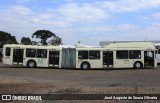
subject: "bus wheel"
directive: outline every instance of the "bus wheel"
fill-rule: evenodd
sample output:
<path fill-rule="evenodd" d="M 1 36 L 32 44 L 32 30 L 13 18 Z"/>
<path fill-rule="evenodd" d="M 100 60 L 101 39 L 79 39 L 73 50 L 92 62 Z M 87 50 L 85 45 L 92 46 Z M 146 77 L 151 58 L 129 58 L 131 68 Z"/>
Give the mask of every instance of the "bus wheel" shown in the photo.
<path fill-rule="evenodd" d="M 36 62 L 34 60 L 30 60 L 29 62 L 28 60 L 27 66 L 31 68 L 37 67 L 36 66 Z"/>
<path fill-rule="evenodd" d="M 86 70 L 90 68 L 90 64 L 87 62 L 83 62 L 81 65 L 81 69 L 82 69 Z"/>
<path fill-rule="evenodd" d="M 143 68 L 142 67 L 142 63 L 140 62 L 135 62 L 134 64 L 134 68 L 137 69 Z"/>

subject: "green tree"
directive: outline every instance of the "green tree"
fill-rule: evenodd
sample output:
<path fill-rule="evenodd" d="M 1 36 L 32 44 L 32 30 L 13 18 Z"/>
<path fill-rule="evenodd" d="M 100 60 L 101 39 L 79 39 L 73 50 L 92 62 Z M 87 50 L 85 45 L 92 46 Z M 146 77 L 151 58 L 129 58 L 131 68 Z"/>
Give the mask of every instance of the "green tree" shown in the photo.
<path fill-rule="evenodd" d="M 32 38 L 37 37 L 35 38 L 40 38 L 42 40 L 39 42 L 43 44 L 41 45 L 47 45 L 47 39 L 53 37 L 57 36 L 56 35 L 50 31 L 48 30 L 37 30 L 34 34 L 33 32 Z"/>
<path fill-rule="evenodd" d="M 21 44 L 28 45 L 32 45 L 32 43 L 29 37 L 22 37 L 21 42 Z"/>
<path fill-rule="evenodd" d="M 39 43 L 40 42 L 34 41 L 32 41 L 32 45 L 38 45 Z"/>
<path fill-rule="evenodd" d="M 53 37 L 49 42 L 49 44 L 54 45 L 59 45 L 63 44 L 62 41 L 62 39 L 57 36 Z"/>
<path fill-rule="evenodd" d="M 15 36 L 13 36 L 9 33 L 2 31 L 0 31 L 0 48 L 2 48 L 4 44 L 18 44 L 17 40 L 16 40 Z"/>

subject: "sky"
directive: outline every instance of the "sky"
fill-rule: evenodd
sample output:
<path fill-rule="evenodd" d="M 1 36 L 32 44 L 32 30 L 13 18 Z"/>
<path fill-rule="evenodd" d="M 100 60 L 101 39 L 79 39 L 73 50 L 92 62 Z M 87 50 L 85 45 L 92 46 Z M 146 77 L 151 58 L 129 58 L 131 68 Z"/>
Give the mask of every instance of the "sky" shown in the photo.
<path fill-rule="evenodd" d="M 64 45 L 75 45 L 79 41 L 86 45 L 99 45 L 99 41 L 133 41 L 156 40 L 160 40 L 160 0 L 0 0 L 0 31 L 4 31 L 10 33 L 15 36 L 19 43 L 23 36 L 31 38 L 32 34 L 38 30 L 49 30 L 54 33 L 58 36 L 61 37 Z"/>

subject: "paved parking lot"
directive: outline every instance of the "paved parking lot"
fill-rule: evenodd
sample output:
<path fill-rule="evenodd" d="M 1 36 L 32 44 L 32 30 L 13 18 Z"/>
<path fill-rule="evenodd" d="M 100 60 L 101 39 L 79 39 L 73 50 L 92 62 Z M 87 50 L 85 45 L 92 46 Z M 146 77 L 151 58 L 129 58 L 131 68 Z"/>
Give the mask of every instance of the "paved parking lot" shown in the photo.
<path fill-rule="evenodd" d="M 160 94 L 160 78 L 159 80 L 160 72 L 160 67 L 147 69 L 122 69 L 100 70 L 96 69 L 92 70 L 60 69 L 44 68 L 29 68 L 13 66 L 3 65 L 5 64 L 0 63 L 0 92 L 1 94 L 6 93 L 56 93 L 76 93 L 95 94 L 99 93 L 100 94 L 150 94 Z"/>

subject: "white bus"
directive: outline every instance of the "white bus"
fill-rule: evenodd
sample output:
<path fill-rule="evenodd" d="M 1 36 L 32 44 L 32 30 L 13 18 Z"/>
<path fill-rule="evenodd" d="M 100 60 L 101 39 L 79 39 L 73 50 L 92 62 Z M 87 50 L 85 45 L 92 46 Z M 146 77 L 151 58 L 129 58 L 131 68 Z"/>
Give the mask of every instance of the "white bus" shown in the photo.
<path fill-rule="evenodd" d="M 17 65 L 21 65 L 31 67 L 43 67 L 56 66 L 61 67 L 60 63 L 58 63 L 62 60 L 59 60 L 59 56 L 61 55 L 61 49 L 60 47 L 44 46 L 39 46 L 23 45 L 11 45 L 7 44 L 9 45 L 4 45 L 3 50 L 3 62 L 4 64 Z M 51 60 L 54 59 L 54 62 Z"/>
<path fill-rule="evenodd" d="M 79 45 L 75 47 L 52 46 L 41 46 L 21 45 L 4 45 L 3 50 L 3 62 L 4 64 L 17 65 L 21 65 L 31 67 L 46 67 L 67 68 L 79 68 L 83 69 L 96 68 L 141 68 L 149 66 L 152 67 L 156 67 L 157 65 L 156 59 L 155 56 L 156 51 L 155 47 L 153 43 L 145 42 L 143 43 L 117 43 L 108 45 L 104 47 L 90 47 Z"/>
<path fill-rule="evenodd" d="M 158 51 L 156 55 L 157 61 L 157 63 L 160 63 L 160 44 L 155 44 L 156 48 Z"/>
<path fill-rule="evenodd" d="M 91 68 L 137 68 L 152 67 L 157 67 L 156 57 L 155 56 L 156 50 L 154 44 L 149 42 L 134 42 L 130 43 L 116 43 L 110 44 L 104 47 L 100 48 L 96 48 L 90 47 L 80 46 L 76 48 L 76 68 L 88 69 Z"/>
<path fill-rule="evenodd" d="M 75 52 L 74 54 L 75 48 L 73 47 L 69 47 L 71 48 L 60 46 L 47 46 L 23 45 L 8 44 L 3 46 L 3 62 L 4 64 L 15 65 L 21 65 L 29 67 L 48 67 L 65 68 L 74 68 L 75 66 Z"/>

